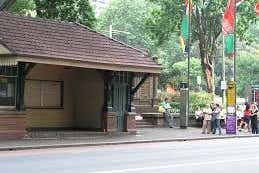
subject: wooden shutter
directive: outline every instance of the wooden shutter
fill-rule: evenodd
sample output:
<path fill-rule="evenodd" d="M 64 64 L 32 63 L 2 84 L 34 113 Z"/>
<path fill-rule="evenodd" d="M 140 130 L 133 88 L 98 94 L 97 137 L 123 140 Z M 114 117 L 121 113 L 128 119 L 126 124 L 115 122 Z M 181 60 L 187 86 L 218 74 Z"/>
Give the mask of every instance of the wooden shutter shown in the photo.
<path fill-rule="evenodd" d="M 25 87 L 25 103 L 26 107 L 40 107 L 41 105 L 41 82 L 39 81 L 30 80 L 26 80 Z"/>
<path fill-rule="evenodd" d="M 43 101 L 42 105 L 45 107 L 60 107 L 61 105 L 61 82 L 45 81 L 43 82 L 42 83 L 42 89 Z"/>

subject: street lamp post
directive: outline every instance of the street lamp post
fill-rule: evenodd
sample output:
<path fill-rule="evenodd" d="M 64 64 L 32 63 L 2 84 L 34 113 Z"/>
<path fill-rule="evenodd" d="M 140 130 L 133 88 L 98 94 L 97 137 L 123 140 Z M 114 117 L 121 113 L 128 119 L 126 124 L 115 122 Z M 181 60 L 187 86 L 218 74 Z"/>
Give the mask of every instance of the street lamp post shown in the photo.
<path fill-rule="evenodd" d="M 112 24 L 110 24 L 109 27 L 109 37 L 112 38 L 113 38 L 113 34 L 115 33 L 119 33 L 128 34 L 126 35 L 132 34 L 130 32 L 118 30 L 114 30 Z"/>

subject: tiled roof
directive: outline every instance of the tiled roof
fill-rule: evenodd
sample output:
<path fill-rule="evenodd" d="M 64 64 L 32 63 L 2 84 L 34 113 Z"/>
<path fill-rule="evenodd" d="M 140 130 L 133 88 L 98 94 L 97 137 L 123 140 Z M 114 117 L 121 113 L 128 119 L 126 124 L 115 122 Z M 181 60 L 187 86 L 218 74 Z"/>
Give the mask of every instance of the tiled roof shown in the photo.
<path fill-rule="evenodd" d="M 0 39 L 11 52 L 13 54 L 23 56 L 43 57 L 50 58 L 70 60 L 76 60 L 85 62 L 116 65 L 119 66 L 127 66 L 139 68 L 141 67 L 158 69 L 162 67 L 149 57 L 146 53 L 114 40 L 78 24 L 37 18 L 23 17 L 4 12 L 0 12 Z"/>

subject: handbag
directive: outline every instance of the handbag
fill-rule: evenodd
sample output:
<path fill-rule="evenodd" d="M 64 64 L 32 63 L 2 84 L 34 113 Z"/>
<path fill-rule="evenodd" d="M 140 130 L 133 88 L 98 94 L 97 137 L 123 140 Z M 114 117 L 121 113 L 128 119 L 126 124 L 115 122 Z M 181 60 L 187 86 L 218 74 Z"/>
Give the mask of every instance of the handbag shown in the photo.
<path fill-rule="evenodd" d="M 160 113 L 164 113 L 166 111 L 163 106 L 159 106 L 158 112 L 159 111 Z"/>

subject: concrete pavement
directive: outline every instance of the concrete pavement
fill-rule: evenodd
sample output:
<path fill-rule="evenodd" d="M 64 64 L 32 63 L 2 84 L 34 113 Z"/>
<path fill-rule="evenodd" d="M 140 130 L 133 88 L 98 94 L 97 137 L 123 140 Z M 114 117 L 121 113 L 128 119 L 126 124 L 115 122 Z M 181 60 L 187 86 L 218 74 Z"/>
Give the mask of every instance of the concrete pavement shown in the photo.
<path fill-rule="evenodd" d="M 84 146 L 111 145 L 122 144 L 142 143 L 163 142 L 181 141 L 200 140 L 218 139 L 231 138 L 237 138 L 258 137 L 258 135 L 253 135 L 249 133 L 240 132 L 236 135 L 225 135 L 223 132 L 223 135 L 201 134 L 201 128 L 190 128 L 186 129 L 172 128 L 144 128 L 142 129 L 138 129 L 137 134 L 132 135 L 132 134 L 123 133 L 111 135 L 109 135 L 102 133 L 89 133 L 89 135 L 80 136 L 74 137 L 50 138 L 28 138 L 21 140 L 12 140 L 0 141 L 0 151 L 11 150 L 37 149 L 42 148 L 59 148 L 63 147 Z"/>
<path fill-rule="evenodd" d="M 159 172 L 166 173 L 176 172 L 187 173 L 204 173 L 233 172 L 237 173 L 250 172 L 258 172 L 259 166 L 258 148 L 259 142 L 258 138 L 243 138 L 241 139 L 212 140 L 198 141 L 172 142 L 140 144 L 124 145 L 118 145 L 86 147 L 79 147 L 52 149 L 22 150 L 24 151 L 4 151 L 0 152 L 0 157 L 1 169 L 6 173 L 46 173 L 44 172 L 53 173 L 107 173 L 155 173 Z"/>

